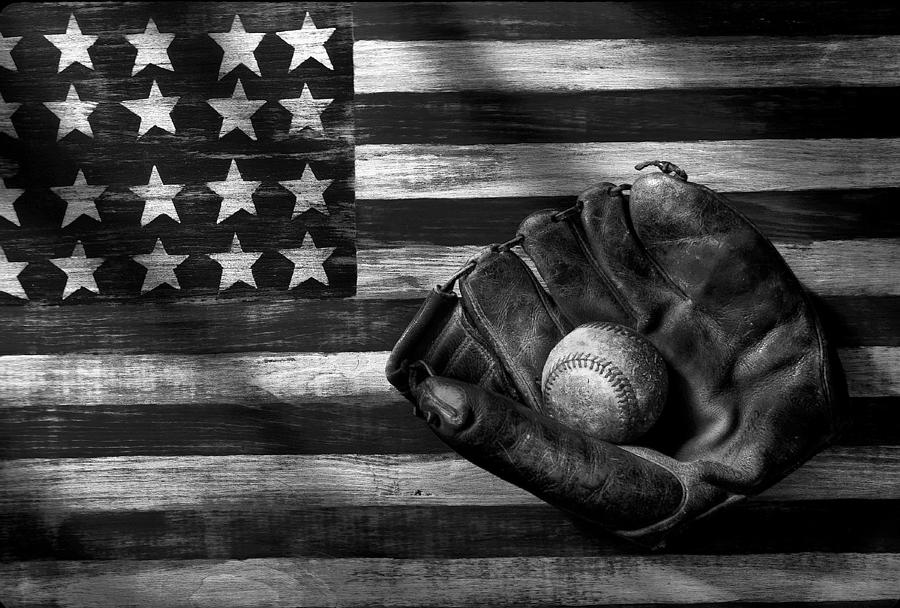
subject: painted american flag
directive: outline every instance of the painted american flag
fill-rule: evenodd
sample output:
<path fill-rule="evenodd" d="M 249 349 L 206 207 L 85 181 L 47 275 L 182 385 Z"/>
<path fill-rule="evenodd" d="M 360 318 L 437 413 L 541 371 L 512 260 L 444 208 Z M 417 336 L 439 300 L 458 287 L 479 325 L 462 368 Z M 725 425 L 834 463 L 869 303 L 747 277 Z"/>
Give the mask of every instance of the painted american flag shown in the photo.
<path fill-rule="evenodd" d="M 26 191 L 1 208 L 0 241 L 7 260 L 0 312 L 0 602 L 7 606 L 244 608 L 248 606 L 713 606 L 893 607 L 900 567 L 900 184 L 900 9 L 896 0 L 613 0 L 602 2 L 427 2 L 12 5 L 0 12 L 0 66 L 2 174 L 5 189 Z M 487 244 L 509 239 L 522 217 L 539 208 L 564 209 L 591 182 L 633 180 L 633 163 L 657 156 L 676 162 L 696 181 L 718 188 L 772 240 L 820 305 L 847 373 L 855 424 L 844 437 L 763 496 L 713 516 L 666 552 L 652 555 L 575 525 L 562 513 L 458 457 L 426 430 L 383 376 L 388 352 L 431 289 Z M 80 102 L 98 103 L 87 119 L 93 137 L 76 130 L 59 138 L 59 118 L 44 104 L 65 103 L 72 84 Z M 64 265 L 83 259 L 99 264 L 93 285 L 70 292 Z M 49 37 L 67 34 L 73 13 L 82 36 L 97 36 L 84 54 L 60 50 Z M 286 253 L 310 242 L 320 253 L 300 274 Z M 236 194 L 227 204 L 216 183 L 251 184 L 253 206 Z M 141 224 L 144 211 L 165 210 L 164 187 L 178 186 L 166 213 Z M 324 33 L 299 51 L 288 32 L 313 32 Z M 179 97 L 172 109 L 150 114 L 143 102 Z M 219 112 L 262 101 L 249 120 Z M 325 133 L 290 126 L 318 115 Z M 299 180 L 310 196 L 299 199 L 285 183 Z M 155 33 L 159 42 L 140 52 L 141 36 Z M 245 254 L 260 255 L 246 274 Z M 188 256 L 172 272 L 170 256 Z"/>
<path fill-rule="evenodd" d="M 324 5 L 311 8 L 272 4 L 138 3 L 121 5 L 13 5 L 4 10 L 0 22 L 0 143 L 2 150 L 0 200 L 0 303 L 31 301 L 91 302 L 99 300 L 289 292 L 300 297 L 346 296 L 355 291 L 352 101 L 352 35 L 348 9 Z"/>

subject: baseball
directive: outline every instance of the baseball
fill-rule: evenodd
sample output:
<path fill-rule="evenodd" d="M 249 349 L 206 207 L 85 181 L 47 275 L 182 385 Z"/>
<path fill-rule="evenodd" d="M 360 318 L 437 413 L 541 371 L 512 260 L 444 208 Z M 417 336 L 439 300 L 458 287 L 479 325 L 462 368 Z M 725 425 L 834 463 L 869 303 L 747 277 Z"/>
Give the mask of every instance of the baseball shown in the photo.
<path fill-rule="evenodd" d="M 625 443 L 638 438 L 650 429 L 661 413 L 666 400 L 668 381 L 666 365 L 661 355 L 648 340 L 632 329 L 612 323 L 590 323 L 578 327 L 564 337 L 551 351 L 543 370 L 541 383 L 544 399 L 544 413 L 564 424 L 613 443 Z"/>

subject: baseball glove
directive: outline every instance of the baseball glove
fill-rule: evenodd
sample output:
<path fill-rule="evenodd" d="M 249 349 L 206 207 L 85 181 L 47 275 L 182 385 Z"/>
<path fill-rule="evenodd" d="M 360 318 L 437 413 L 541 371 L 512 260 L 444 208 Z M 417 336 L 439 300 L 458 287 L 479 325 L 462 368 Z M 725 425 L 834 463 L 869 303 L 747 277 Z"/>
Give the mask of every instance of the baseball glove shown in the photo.
<path fill-rule="evenodd" d="M 689 181 L 683 170 L 668 162 L 652 161 L 636 165 L 638 170 L 654 164 L 663 171 L 641 176 L 631 185 L 600 183 L 580 195 L 575 206 L 562 212 L 542 211 L 525 218 L 513 240 L 490 247 L 430 294 L 392 351 L 387 367 L 388 380 L 415 404 L 414 410 L 445 443 L 468 460 L 569 513 L 616 534 L 650 546 L 662 546 L 667 535 L 721 507 L 761 491 L 783 478 L 824 446 L 837 433 L 847 399 L 842 373 L 807 295 L 771 243 L 718 193 Z M 613 445 L 556 422 L 542 413 L 541 373 L 550 349 L 575 326 L 591 322 L 611 322 L 631 327 L 651 341 L 667 362 L 670 388 L 661 419 L 634 445 Z M 546 290 L 512 248 L 521 245 L 546 283 Z"/>

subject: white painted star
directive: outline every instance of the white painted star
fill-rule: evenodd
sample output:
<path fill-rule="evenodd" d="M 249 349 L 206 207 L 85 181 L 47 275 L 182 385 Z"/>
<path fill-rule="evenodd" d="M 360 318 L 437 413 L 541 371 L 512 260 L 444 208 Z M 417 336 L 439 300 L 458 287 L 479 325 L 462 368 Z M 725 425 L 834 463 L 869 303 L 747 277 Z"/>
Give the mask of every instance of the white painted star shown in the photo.
<path fill-rule="evenodd" d="M 288 289 L 292 289 L 311 277 L 324 285 L 328 285 L 328 279 L 323 264 L 331 255 L 336 247 L 326 247 L 320 248 L 316 247 L 311 234 L 306 233 L 299 249 L 280 250 L 280 253 L 293 262 L 294 267 Z"/>
<path fill-rule="evenodd" d="M 73 12 L 69 20 L 66 32 L 62 34 L 43 35 L 44 37 L 60 50 L 61 54 L 57 72 L 61 72 L 69 66 L 77 62 L 93 70 L 92 62 L 88 53 L 88 48 L 94 44 L 99 36 L 82 34 Z"/>
<path fill-rule="evenodd" d="M 61 298 L 64 299 L 82 287 L 95 293 L 100 293 L 93 274 L 104 261 L 104 258 L 87 258 L 82 243 L 78 240 L 70 257 L 62 258 L 54 258 L 50 260 L 68 276 Z"/>
<path fill-rule="evenodd" d="M 6 102 L 1 93 L 0 96 L 0 132 L 6 133 L 12 137 L 17 139 L 17 134 L 11 120 L 11 116 L 15 113 L 22 104 L 20 103 Z"/>
<path fill-rule="evenodd" d="M 175 270 L 189 255 L 176 255 L 168 254 L 160 238 L 158 238 L 151 253 L 133 256 L 133 259 L 147 269 L 140 292 L 144 293 L 164 284 L 168 284 L 177 289 L 181 289 Z"/>
<path fill-rule="evenodd" d="M 15 201 L 26 191 L 22 189 L 7 188 L 3 182 L 0 182 L 0 217 L 4 218 L 16 225 L 21 226 L 16 212 L 14 206 Z"/>
<path fill-rule="evenodd" d="M 176 130 L 171 118 L 171 113 L 181 97 L 164 97 L 161 92 L 155 80 L 154 80 L 147 98 L 120 101 L 122 105 L 131 112 L 139 116 L 141 120 L 138 131 L 138 138 L 154 127 L 158 127 L 174 134 Z"/>
<path fill-rule="evenodd" d="M 326 189 L 332 184 L 334 180 L 318 180 L 308 164 L 299 180 L 283 181 L 278 183 L 290 191 L 295 197 L 295 203 L 291 218 L 295 218 L 308 210 L 313 209 L 324 215 L 329 215 L 328 209 L 323 197 Z"/>
<path fill-rule="evenodd" d="M 244 181 L 239 170 L 235 160 L 232 160 L 228 173 L 224 181 L 207 182 L 207 186 L 223 198 L 216 223 L 219 223 L 243 209 L 256 216 L 256 208 L 252 196 L 261 183 L 260 181 Z"/>
<path fill-rule="evenodd" d="M 324 128 L 321 121 L 321 113 L 332 103 L 333 99 L 314 99 L 306 84 L 304 84 L 300 98 L 282 99 L 277 102 L 292 114 L 289 135 L 299 134 L 307 128 L 324 134 Z"/>
<path fill-rule="evenodd" d="M 174 71 L 168 53 L 168 48 L 176 36 L 172 33 L 160 33 L 154 21 L 150 18 L 144 32 L 140 34 L 126 34 L 125 37 L 131 45 L 135 47 L 137 51 L 132 72 L 132 77 L 149 65 L 154 65 L 165 70 Z"/>
<path fill-rule="evenodd" d="M 21 36 L 11 37 L 7 37 L 0 35 L 0 66 L 4 67 L 12 71 L 17 71 L 17 67 L 11 55 L 12 50 L 22 38 Z"/>
<path fill-rule="evenodd" d="M 57 102 L 43 102 L 45 106 L 59 118 L 57 140 L 60 140 L 71 132 L 77 130 L 88 136 L 93 137 L 92 130 L 88 118 L 97 106 L 98 102 L 81 101 L 73 83 L 71 84 L 65 101 Z"/>
<path fill-rule="evenodd" d="M 289 70 L 293 70 L 309 58 L 314 59 L 330 70 L 334 69 L 324 44 L 332 35 L 336 28 L 323 28 L 317 29 L 310 15 L 306 13 L 301 29 L 277 32 L 276 35 L 289 44 L 293 46 L 293 53 Z"/>
<path fill-rule="evenodd" d="M 13 296 L 28 299 L 28 297 L 24 290 L 18 277 L 28 264 L 28 262 L 10 262 L 7 257 L 1 245 L 0 248 L 0 292 L 4 292 Z"/>
<path fill-rule="evenodd" d="M 154 164 L 147 186 L 131 186 L 130 189 L 138 196 L 144 199 L 145 203 L 141 219 L 141 225 L 145 226 L 158 217 L 165 215 L 180 223 L 180 219 L 174 205 L 173 199 L 182 189 L 183 184 L 171 184 L 167 185 L 163 183 L 157 169 Z"/>
<path fill-rule="evenodd" d="M 210 258 L 216 261 L 222 267 L 222 274 L 220 279 L 219 290 L 224 290 L 241 281 L 255 288 L 257 287 L 252 271 L 252 266 L 261 256 L 263 252 L 244 252 L 236 233 L 228 252 L 208 254 Z"/>
<path fill-rule="evenodd" d="M 94 186 L 88 185 L 82 171 L 79 170 L 72 186 L 54 187 L 50 188 L 59 197 L 67 202 L 66 213 L 61 225 L 65 227 L 83 214 L 100 222 L 100 218 L 95 200 L 105 191 L 106 186 Z"/>
<path fill-rule="evenodd" d="M 233 93 L 230 98 L 214 98 L 206 101 L 222 116 L 223 120 L 219 135 L 220 138 L 235 129 L 241 130 L 253 140 L 257 140 L 251 117 L 267 102 L 263 100 L 251 100 L 247 98 L 239 78 Z"/>
<path fill-rule="evenodd" d="M 239 15 L 235 15 L 230 31 L 223 33 L 209 33 L 208 35 L 221 47 L 224 52 L 219 71 L 219 79 L 240 65 L 244 65 L 259 76 L 261 75 L 254 53 L 260 42 L 264 37 L 266 33 L 249 33 L 245 31 Z"/>

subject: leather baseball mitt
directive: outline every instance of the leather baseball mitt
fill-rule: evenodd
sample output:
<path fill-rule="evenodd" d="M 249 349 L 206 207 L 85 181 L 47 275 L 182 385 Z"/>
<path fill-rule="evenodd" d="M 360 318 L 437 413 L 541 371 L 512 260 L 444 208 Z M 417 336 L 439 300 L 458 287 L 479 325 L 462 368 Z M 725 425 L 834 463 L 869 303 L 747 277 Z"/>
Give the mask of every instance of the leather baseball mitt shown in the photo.
<path fill-rule="evenodd" d="M 651 546 L 660 546 L 668 534 L 719 508 L 772 486 L 823 447 L 836 434 L 847 399 L 842 374 L 807 295 L 771 243 L 718 193 L 689 181 L 682 170 L 668 162 L 651 161 L 635 167 L 657 166 L 663 171 L 642 175 L 631 186 L 601 183 L 581 194 L 575 206 L 563 212 L 542 211 L 525 218 L 513 240 L 486 249 L 446 283 L 432 291 L 392 351 L 387 367 L 388 380 L 415 404 L 414 410 L 448 446 L 470 461 L 567 512 L 614 533 Z M 661 418 L 635 445 L 614 445 L 563 425 L 544 415 L 540 379 L 549 352 L 573 327 L 590 322 L 611 322 L 629 326 L 650 340 L 668 365 L 670 389 Z M 512 248 L 521 245 L 546 283 L 546 290 Z"/>

